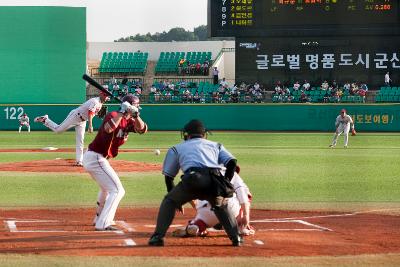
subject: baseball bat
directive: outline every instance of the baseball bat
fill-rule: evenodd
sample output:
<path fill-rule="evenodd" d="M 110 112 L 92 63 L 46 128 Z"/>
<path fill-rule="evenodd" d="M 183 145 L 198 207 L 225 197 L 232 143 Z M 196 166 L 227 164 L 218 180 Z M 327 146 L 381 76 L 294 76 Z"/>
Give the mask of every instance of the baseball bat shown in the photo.
<path fill-rule="evenodd" d="M 81 77 L 90 84 L 94 86 L 96 88 L 112 98 L 116 99 L 119 103 L 122 103 L 121 99 L 115 96 L 109 91 L 106 89 L 96 81 L 92 78 L 86 74 L 85 74 Z"/>

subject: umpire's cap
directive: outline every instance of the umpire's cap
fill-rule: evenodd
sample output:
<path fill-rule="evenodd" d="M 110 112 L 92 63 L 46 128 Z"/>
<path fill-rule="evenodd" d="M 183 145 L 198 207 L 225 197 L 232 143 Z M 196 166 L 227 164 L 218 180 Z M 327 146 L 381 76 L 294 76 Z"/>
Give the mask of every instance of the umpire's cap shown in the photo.
<path fill-rule="evenodd" d="M 196 119 L 194 119 L 190 121 L 184 126 L 183 132 L 184 136 L 188 136 L 195 137 L 193 136 L 200 137 L 201 137 L 205 135 L 207 131 L 201 121 Z"/>

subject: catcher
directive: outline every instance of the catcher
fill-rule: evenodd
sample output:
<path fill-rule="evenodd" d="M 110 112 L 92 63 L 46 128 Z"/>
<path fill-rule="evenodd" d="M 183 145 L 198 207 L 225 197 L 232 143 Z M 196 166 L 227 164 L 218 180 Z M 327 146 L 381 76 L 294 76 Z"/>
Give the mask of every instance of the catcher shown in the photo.
<path fill-rule="evenodd" d="M 255 231 L 253 227 L 250 224 L 250 204 L 252 197 L 250 190 L 239 175 L 240 169 L 238 165 L 231 181 L 235 190 L 235 195 L 228 200 L 228 209 L 235 215 L 239 228 L 239 233 L 245 236 L 254 235 Z M 212 228 L 221 229 L 221 225 L 218 223 L 218 219 L 212 210 L 209 202 L 205 200 L 195 200 L 194 207 L 196 210 L 196 214 L 195 218 L 189 221 L 187 226 L 178 228 L 173 231 L 173 236 L 180 237 L 199 236 L 203 237 L 209 234 L 207 228 Z"/>
<path fill-rule="evenodd" d="M 352 119 L 347 113 L 346 109 L 342 109 L 340 113 L 341 114 L 337 116 L 335 124 L 336 129 L 334 137 L 332 143 L 329 147 L 333 148 L 337 145 L 337 140 L 341 133 L 345 134 L 344 135 L 344 148 L 348 148 L 348 135 L 351 127 L 353 137 L 356 133 L 353 120 Z"/>

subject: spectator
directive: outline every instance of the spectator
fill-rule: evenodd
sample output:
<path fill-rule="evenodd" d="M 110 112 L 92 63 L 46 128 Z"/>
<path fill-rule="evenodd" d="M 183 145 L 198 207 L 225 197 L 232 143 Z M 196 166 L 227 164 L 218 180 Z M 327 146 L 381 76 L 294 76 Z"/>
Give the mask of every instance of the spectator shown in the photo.
<path fill-rule="evenodd" d="M 127 77 L 125 76 L 122 80 L 121 84 L 123 85 L 127 85 L 128 81 Z"/>
<path fill-rule="evenodd" d="M 366 101 L 366 90 L 365 90 L 361 88 L 362 89 L 359 89 L 357 93 L 358 93 L 358 95 L 362 98 L 362 102 L 365 103 Z"/>
<path fill-rule="evenodd" d="M 309 98 L 308 97 L 302 89 L 301 93 L 300 100 L 299 98 L 300 102 L 304 103 L 309 102 Z"/>
<path fill-rule="evenodd" d="M 226 89 L 228 89 L 229 85 L 225 78 L 224 77 L 220 83 L 220 86 L 224 88 L 226 92 Z"/>
<path fill-rule="evenodd" d="M 349 93 L 351 85 L 349 84 L 351 83 L 347 82 L 343 85 L 343 90 L 348 91 Z"/>
<path fill-rule="evenodd" d="M 204 92 L 201 92 L 200 95 L 200 101 L 201 103 L 205 103 L 206 101 L 205 97 Z"/>
<path fill-rule="evenodd" d="M 153 84 L 150 89 L 150 94 L 155 94 L 157 91 L 157 89 L 154 84 Z"/>
<path fill-rule="evenodd" d="M 364 91 L 368 91 L 368 86 L 364 83 L 363 82 L 360 86 L 360 88 L 364 90 Z"/>
<path fill-rule="evenodd" d="M 303 86 L 303 90 L 307 91 L 311 89 L 311 87 L 310 83 L 306 80 L 305 79 Z"/>
<path fill-rule="evenodd" d="M 321 85 L 321 89 L 324 90 L 328 90 L 329 86 L 328 82 L 325 80 Z"/>
<path fill-rule="evenodd" d="M 159 91 L 157 90 L 154 95 L 154 101 L 156 102 L 160 102 L 160 97 L 161 95 Z"/>
<path fill-rule="evenodd" d="M 299 90 L 301 85 L 300 84 L 297 80 L 293 85 L 293 89 L 296 91 Z"/>
<path fill-rule="evenodd" d="M 219 78 L 219 71 L 216 66 L 215 68 L 214 66 L 213 73 L 213 83 L 214 85 L 218 84 Z"/>
<path fill-rule="evenodd" d="M 197 90 L 193 96 L 193 102 L 195 103 L 199 103 L 200 101 L 200 96 Z"/>
<path fill-rule="evenodd" d="M 386 86 L 391 86 L 391 83 L 392 81 L 389 75 L 389 72 L 387 72 L 384 77 L 384 81 Z"/>

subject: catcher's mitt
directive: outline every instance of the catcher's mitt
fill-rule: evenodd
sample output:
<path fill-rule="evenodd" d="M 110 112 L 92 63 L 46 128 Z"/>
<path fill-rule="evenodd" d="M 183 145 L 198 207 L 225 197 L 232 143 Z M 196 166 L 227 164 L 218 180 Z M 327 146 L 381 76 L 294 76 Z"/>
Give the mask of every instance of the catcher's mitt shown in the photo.
<path fill-rule="evenodd" d="M 104 105 L 102 107 L 97 114 L 98 117 L 102 119 L 104 118 L 107 113 L 108 109 L 108 107 Z"/>
<path fill-rule="evenodd" d="M 355 130 L 356 129 L 352 129 L 352 134 L 350 135 L 355 136 L 357 134 Z"/>

